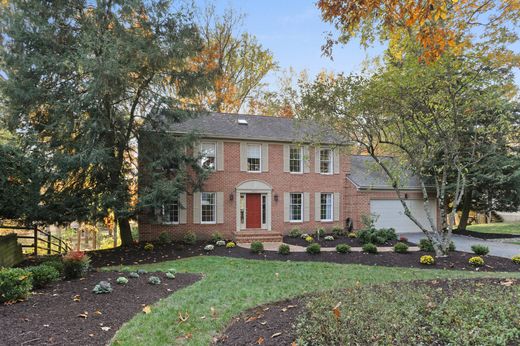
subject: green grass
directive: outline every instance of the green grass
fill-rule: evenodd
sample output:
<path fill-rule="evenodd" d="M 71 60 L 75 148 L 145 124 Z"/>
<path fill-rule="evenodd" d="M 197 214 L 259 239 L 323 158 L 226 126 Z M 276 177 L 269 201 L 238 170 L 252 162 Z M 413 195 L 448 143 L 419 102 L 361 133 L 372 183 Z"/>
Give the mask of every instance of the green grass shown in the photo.
<path fill-rule="evenodd" d="M 114 345 L 139 345 L 143 344 L 156 345 L 208 345 L 214 336 L 223 331 L 232 318 L 244 310 L 262 304 L 313 292 L 349 287 L 358 284 L 366 284 L 402 280 L 443 278 L 484 277 L 486 273 L 437 270 L 393 268 L 374 266 L 331 264 L 333 263 L 247 260 L 222 257 L 194 257 L 192 258 L 134 267 L 131 269 L 142 268 L 151 271 L 165 271 L 170 268 L 175 268 L 179 272 L 204 273 L 204 278 L 198 282 L 169 296 L 153 305 L 151 314 L 138 314 L 118 331 L 113 341 Z M 520 277 L 519 273 L 488 273 L 487 276 L 504 277 Z M 178 313 L 189 314 L 189 319 L 185 322 L 179 322 Z M 213 317 L 211 307 L 215 313 Z"/>
<path fill-rule="evenodd" d="M 520 235 L 520 223 L 492 223 L 488 224 L 483 224 L 471 225 L 467 227 L 468 230 L 481 233 L 498 233 L 505 234 Z"/>

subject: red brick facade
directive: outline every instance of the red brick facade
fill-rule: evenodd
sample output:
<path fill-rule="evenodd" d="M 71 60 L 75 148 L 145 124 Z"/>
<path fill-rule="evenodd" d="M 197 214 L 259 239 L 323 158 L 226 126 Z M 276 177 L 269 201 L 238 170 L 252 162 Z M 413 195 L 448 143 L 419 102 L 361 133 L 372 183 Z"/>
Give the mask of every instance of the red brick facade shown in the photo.
<path fill-rule="evenodd" d="M 308 151 L 310 168 L 308 173 L 294 173 L 284 172 L 284 143 L 268 142 L 268 172 L 245 172 L 240 169 L 240 141 L 232 140 L 223 140 L 223 170 L 214 171 L 204 185 L 204 192 L 223 192 L 223 206 L 223 222 L 214 224 L 193 224 L 193 212 L 194 204 L 192 195 L 188 195 L 186 201 L 186 224 L 167 225 L 149 222 L 146 217 L 139 217 L 139 226 L 140 240 L 154 240 L 163 232 L 170 232 L 175 239 L 180 239 L 189 230 L 195 232 L 200 239 L 209 238 L 213 232 L 219 232 L 229 239 L 235 238 L 237 230 L 237 195 L 236 187 L 242 183 L 253 180 L 265 183 L 273 189 L 270 196 L 271 206 L 271 231 L 285 234 L 296 227 L 304 231 L 313 231 L 319 228 L 329 229 L 336 225 L 343 227 L 347 217 L 352 217 L 355 229 L 359 228 L 361 215 L 370 213 L 370 199 L 396 199 L 395 192 L 391 191 L 358 191 L 354 185 L 346 178 L 350 164 L 350 156 L 346 154 L 339 154 L 339 173 L 326 175 L 315 172 L 315 150 L 311 146 Z M 309 221 L 296 223 L 284 221 L 284 196 L 285 192 L 307 192 L 309 197 Z M 315 196 L 316 192 L 329 193 L 339 193 L 339 215 L 334 215 L 337 221 L 327 222 L 315 221 Z M 421 195 L 416 192 L 408 192 L 408 199 L 420 199 Z"/>

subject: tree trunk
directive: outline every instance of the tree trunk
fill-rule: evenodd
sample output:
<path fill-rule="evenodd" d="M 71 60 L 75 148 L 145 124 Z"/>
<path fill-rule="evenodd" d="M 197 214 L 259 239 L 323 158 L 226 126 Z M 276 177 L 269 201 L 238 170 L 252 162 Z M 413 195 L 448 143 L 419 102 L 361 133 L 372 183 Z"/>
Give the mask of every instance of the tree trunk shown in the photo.
<path fill-rule="evenodd" d="M 458 227 L 458 230 L 466 230 L 467 225 L 468 223 L 469 215 L 471 207 L 472 191 L 471 189 L 467 189 L 469 190 L 465 192 L 462 208 L 461 215 Z"/>
<path fill-rule="evenodd" d="M 133 244 L 133 240 L 129 220 L 128 218 L 119 218 L 118 220 L 120 232 L 121 241 L 121 245 L 124 246 L 129 246 Z"/>

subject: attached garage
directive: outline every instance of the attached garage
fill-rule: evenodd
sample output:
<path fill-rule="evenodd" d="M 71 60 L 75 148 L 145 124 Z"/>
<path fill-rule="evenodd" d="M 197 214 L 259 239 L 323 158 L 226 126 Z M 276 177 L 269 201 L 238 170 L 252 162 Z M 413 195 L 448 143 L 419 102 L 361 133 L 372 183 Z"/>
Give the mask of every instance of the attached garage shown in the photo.
<path fill-rule="evenodd" d="M 374 225 L 378 228 L 394 228 L 398 234 L 407 233 L 422 232 L 404 213 L 404 208 L 399 200 L 379 200 L 375 199 L 370 201 L 370 211 L 372 215 L 376 215 L 377 220 Z M 424 204 L 422 200 L 407 200 L 406 202 L 412 214 L 420 223 L 426 227 L 430 225 L 424 208 Z M 431 215 L 433 218 L 436 226 L 436 208 L 434 200 L 430 200 L 429 205 Z"/>

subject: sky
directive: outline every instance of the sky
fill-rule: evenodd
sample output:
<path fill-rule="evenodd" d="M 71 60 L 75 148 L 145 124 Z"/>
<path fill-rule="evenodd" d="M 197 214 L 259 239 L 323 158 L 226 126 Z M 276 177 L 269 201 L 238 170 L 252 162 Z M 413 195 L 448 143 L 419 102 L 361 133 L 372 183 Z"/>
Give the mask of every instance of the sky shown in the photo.
<path fill-rule="evenodd" d="M 364 60 L 381 54 L 385 47 L 380 44 L 376 44 L 367 50 L 361 47 L 358 40 L 353 40 L 344 46 L 335 46 L 333 53 L 333 62 L 330 58 L 322 56 L 321 46 L 325 43 L 326 37 L 325 33 L 333 29 L 331 25 L 322 21 L 319 11 L 315 4 L 317 0 L 216 0 L 211 2 L 216 6 L 217 13 L 221 12 L 230 7 L 245 14 L 243 29 L 249 33 L 255 35 L 264 48 L 271 50 L 281 69 L 292 67 L 298 72 L 307 69 L 311 78 L 322 70 L 347 73 L 360 71 Z M 270 73 L 264 81 L 274 86 L 276 82 L 276 73 Z M 198 6 L 203 8 L 207 4 L 207 0 L 195 0 Z M 516 84 L 520 86 L 520 71 L 516 70 Z M 520 47 L 520 43 L 515 45 L 515 49 Z"/>
<path fill-rule="evenodd" d="M 226 8 L 231 7 L 245 15 L 243 29 L 249 33 L 255 35 L 264 48 L 271 50 L 281 69 L 287 69 L 291 66 L 297 72 L 307 69 L 311 77 L 323 69 L 335 72 L 344 72 L 359 71 L 365 58 L 376 56 L 383 52 L 383 47 L 379 45 L 366 51 L 360 46 L 358 41 L 352 41 L 346 46 L 334 48 L 333 55 L 334 61 L 322 55 L 321 46 L 325 43 L 326 37 L 325 33 L 333 29 L 332 25 L 322 22 L 320 12 L 315 5 L 316 0 L 221 0 L 212 2 L 216 7 L 217 13 L 222 13 Z M 274 73 L 266 77 L 266 82 L 273 82 L 277 79 Z M 197 0 L 197 4 L 202 8 L 208 2 L 204 0 Z"/>

